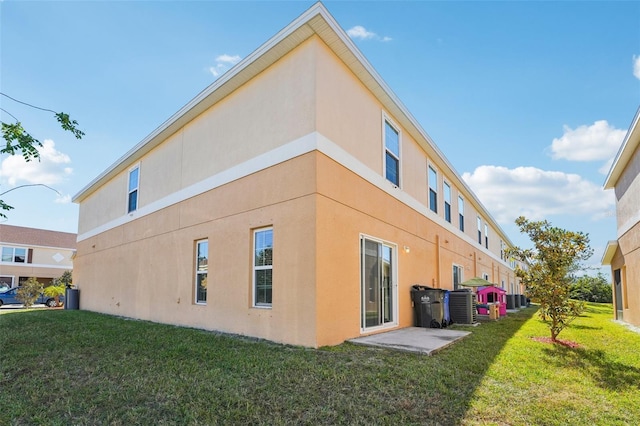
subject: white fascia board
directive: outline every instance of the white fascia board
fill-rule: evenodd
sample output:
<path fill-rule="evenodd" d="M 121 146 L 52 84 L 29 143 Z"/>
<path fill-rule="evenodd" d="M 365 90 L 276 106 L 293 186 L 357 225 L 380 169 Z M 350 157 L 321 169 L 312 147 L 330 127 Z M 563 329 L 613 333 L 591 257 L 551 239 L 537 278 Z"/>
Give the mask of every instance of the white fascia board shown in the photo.
<path fill-rule="evenodd" d="M 604 189 L 613 189 L 624 169 L 633 156 L 633 154 L 640 143 L 640 107 L 639 107 L 631 124 L 623 142 L 614 160 L 604 183 Z"/>
<path fill-rule="evenodd" d="M 611 265 L 611 262 L 616 251 L 618 247 L 618 242 L 615 240 L 610 240 L 612 241 L 608 241 L 608 242 L 602 257 L 601 262 L 602 265 Z"/>

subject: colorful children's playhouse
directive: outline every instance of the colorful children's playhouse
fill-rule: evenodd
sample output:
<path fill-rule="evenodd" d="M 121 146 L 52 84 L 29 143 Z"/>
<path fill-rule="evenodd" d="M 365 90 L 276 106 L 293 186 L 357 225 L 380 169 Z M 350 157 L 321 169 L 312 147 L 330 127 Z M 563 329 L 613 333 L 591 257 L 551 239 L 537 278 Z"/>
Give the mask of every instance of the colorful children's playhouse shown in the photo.
<path fill-rule="evenodd" d="M 486 306 L 491 303 L 499 303 L 499 316 L 506 316 L 507 311 L 506 294 L 506 290 L 495 286 L 478 287 L 477 294 L 477 301 L 478 305 L 484 305 Z M 478 314 L 485 315 L 489 315 L 489 307 L 478 306 Z"/>

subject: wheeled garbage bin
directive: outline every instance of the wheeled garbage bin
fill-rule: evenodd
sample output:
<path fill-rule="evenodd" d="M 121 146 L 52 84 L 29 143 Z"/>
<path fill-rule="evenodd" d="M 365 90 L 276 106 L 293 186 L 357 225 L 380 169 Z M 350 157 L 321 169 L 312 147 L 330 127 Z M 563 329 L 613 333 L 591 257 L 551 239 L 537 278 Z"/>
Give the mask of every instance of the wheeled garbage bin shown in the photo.
<path fill-rule="evenodd" d="M 64 308 L 66 310 L 79 310 L 79 291 L 77 288 L 73 288 L 67 287 L 65 291 L 65 295 Z"/>
<path fill-rule="evenodd" d="M 440 289 L 436 289 L 420 285 L 413 285 L 411 289 L 411 295 L 414 306 L 415 316 L 415 324 L 417 327 L 432 328 L 442 328 L 444 308 L 444 291 Z"/>

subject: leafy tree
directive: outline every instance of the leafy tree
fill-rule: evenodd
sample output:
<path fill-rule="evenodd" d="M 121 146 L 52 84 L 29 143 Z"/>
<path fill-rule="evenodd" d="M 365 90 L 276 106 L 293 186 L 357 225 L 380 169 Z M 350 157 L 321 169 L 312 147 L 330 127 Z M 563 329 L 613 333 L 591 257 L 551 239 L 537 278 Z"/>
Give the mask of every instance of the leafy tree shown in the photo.
<path fill-rule="evenodd" d="M 43 285 L 34 277 L 32 277 L 27 280 L 22 282 L 20 287 L 16 293 L 16 299 L 23 303 L 25 308 L 29 308 L 32 306 L 43 291 Z"/>
<path fill-rule="evenodd" d="M 5 154 L 12 155 L 21 154 L 27 162 L 35 159 L 39 159 L 38 147 L 42 147 L 42 143 L 26 131 L 19 120 L 5 109 L 1 108 L 0 109 L 15 120 L 14 124 L 1 121 L 1 131 L 4 141 L 4 145 L 0 145 L 0 154 Z M 72 120 L 69 115 L 63 112 L 58 112 L 26 103 L 0 92 L 1 95 L 18 103 L 40 110 L 53 113 L 55 118 L 63 130 L 71 132 L 77 139 L 81 139 L 85 134 L 77 128 L 78 124 L 76 120 Z M 7 211 L 14 208 L 0 200 L 0 218 L 6 218 L 6 215 L 1 211 Z"/>
<path fill-rule="evenodd" d="M 578 278 L 571 284 L 570 293 L 571 298 L 585 301 L 601 303 L 612 303 L 612 289 L 606 277 L 601 272 L 596 277 L 590 276 L 583 276 Z"/>
<path fill-rule="evenodd" d="M 527 295 L 540 304 L 539 314 L 542 320 L 547 323 L 550 329 L 552 341 L 557 341 L 558 334 L 574 319 L 584 310 L 584 303 L 570 299 L 570 286 L 572 281 L 571 274 L 581 268 L 581 262 L 587 260 L 593 252 L 589 245 L 589 235 L 579 232 L 574 232 L 551 226 L 548 221 L 530 221 L 522 216 L 516 219 L 516 223 L 522 233 L 526 233 L 534 244 L 534 249 L 523 249 L 516 247 L 507 250 L 507 255 L 522 262 L 525 267 L 518 267 L 515 272 L 525 286 Z"/>

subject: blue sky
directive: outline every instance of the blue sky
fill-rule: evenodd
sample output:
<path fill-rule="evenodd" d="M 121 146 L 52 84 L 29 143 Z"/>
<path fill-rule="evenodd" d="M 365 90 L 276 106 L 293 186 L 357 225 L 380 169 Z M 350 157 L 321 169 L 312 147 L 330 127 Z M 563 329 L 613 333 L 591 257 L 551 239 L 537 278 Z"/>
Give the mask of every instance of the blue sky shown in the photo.
<path fill-rule="evenodd" d="M 529 246 L 512 223 L 517 215 L 550 220 L 554 225 L 590 234 L 597 264 L 608 239 L 616 239 L 614 194 L 601 190 L 607 170 L 640 104 L 640 2 L 325 2 L 326 7 L 476 193 L 516 245 Z M 0 107 L 12 114 L 44 144 L 41 162 L 26 164 L 19 158 L 0 157 L 0 193 L 22 184 L 43 183 L 56 189 L 60 194 L 43 187 L 29 187 L 9 192 L 0 198 L 13 206 L 6 224 L 76 232 L 78 209 L 71 197 L 239 60 L 249 54 L 308 8 L 314 2 L 163 2 L 23 2 L 0 0 L 0 91 L 28 103 L 69 113 L 87 135 L 80 142 L 58 128 L 51 114 L 23 106 L 2 96 Z M 0 111 L 2 121 L 14 121 L 6 112 Z"/>

